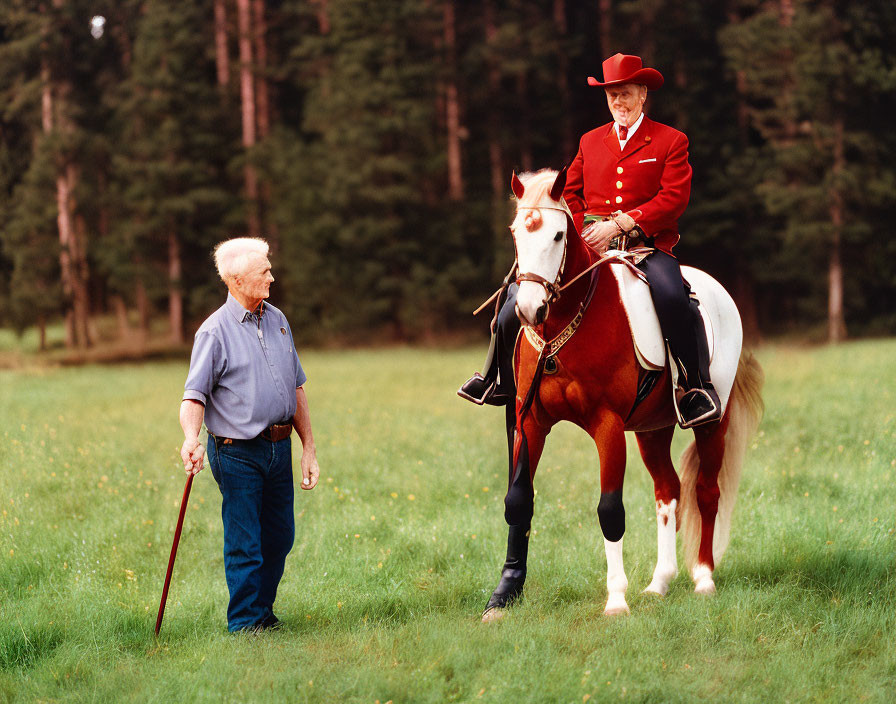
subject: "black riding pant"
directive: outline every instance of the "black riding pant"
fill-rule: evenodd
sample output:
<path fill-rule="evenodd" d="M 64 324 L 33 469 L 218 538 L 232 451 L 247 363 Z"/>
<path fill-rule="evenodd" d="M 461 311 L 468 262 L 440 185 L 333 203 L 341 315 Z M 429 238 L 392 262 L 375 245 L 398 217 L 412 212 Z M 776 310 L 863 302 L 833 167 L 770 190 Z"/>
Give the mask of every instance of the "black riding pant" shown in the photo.
<path fill-rule="evenodd" d="M 496 352 L 495 357 L 500 373 L 500 386 L 503 391 L 512 395 L 515 388 L 515 384 L 513 364 L 513 355 L 516 341 L 521 325 L 515 310 L 518 286 L 515 282 L 507 288 L 506 297 L 497 316 L 496 327 Z"/>
<path fill-rule="evenodd" d="M 696 302 L 690 299 L 690 288 L 683 278 L 678 260 L 672 255 L 657 249 L 637 265 L 647 278 L 663 336 L 668 342 L 673 354 L 678 360 L 687 377 L 687 383 L 682 385 L 691 388 L 703 386 L 709 380 L 708 367 L 708 354 L 702 354 L 698 340 L 704 335 L 702 319 Z"/>

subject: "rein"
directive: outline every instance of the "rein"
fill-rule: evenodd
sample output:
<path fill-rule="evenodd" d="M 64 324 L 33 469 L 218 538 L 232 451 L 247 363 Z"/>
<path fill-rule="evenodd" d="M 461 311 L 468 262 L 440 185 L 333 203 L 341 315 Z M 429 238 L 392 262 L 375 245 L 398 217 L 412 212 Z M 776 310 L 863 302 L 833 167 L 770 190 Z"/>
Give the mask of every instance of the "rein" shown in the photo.
<path fill-rule="evenodd" d="M 513 451 L 513 467 L 517 466 L 519 452 L 522 446 L 523 422 L 531 408 L 539 389 L 544 372 L 552 373 L 557 370 L 555 358 L 559 351 L 574 335 L 581 323 L 594 295 L 600 271 L 599 266 L 610 261 L 616 261 L 626 265 L 640 278 L 646 281 L 644 275 L 631 260 L 636 258 L 638 261 L 652 250 L 640 247 L 638 250 L 618 251 L 603 256 L 557 290 L 557 298 L 566 289 L 586 274 L 590 273 L 591 277 L 588 290 L 575 317 L 559 334 L 549 341 L 544 340 L 531 326 L 524 326 L 523 330 L 527 340 L 538 353 L 535 371 L 525 398 L 517 409 L 516 434 Z"/>
<path fill-rule="evenodd" d="M 546 289 L 550 297 L 548 303 L 557 300 L 564 291 L 586 274 L 608 261 L 615 260 L 627 266 L 638 278 L 647 283 L 647 279 L 643 272 L 637 268 L 631 260 L 635 259 L 639 261 L 653 250 L 649 248 L 640 248 L 626 251 L 617 251 L 604 256 L 585 269 L 568 282 L 561 286 L 557 284 L 560 274 L 554 282 L 550 282 L 545 278 L 533 273 L 518 274 L 514 282 L 531 281 L 542 284 Z M 517 268 L 517 262 L 515 261 L 501 286 L 472 313 L 475 317 L 499 297 L 510 284 L 512 275 Z"/>
<path fill-rule="evenodd" d="M 639 263 L 643 257 L 652 252 L 653 248 L 640 248 L 626 251 L 615 251 L 611 254 L 604 255 L 602 258 L 585 269 L 571 280 L 558 289 L 561 292 L 570 286 L 587 273 L 608 261 L 615 260 L 625 265 L 631 270 L 633 274 L 646 283 L 648 283 L 646 276 L 642 271 L 635 266 L 631 259 L 636 259 Z"/>
<path fill-rule="evenodd" d="M 591 275 L 588 292 L 580 304 L 579 311 L 570 323 L 558 335 L 548 342 L 536 334 L 531 326 L 523 326 L 527 339 L 538 352 L 538 357 L 534 374 L 525 398 L 522 403 L 518 406 L 516 416 L 516 431 L 513 452 L 513 467 L 516 467 L 524 433 L 522 428 L 523 422 L 531 407 L 537 394 L 549 360 L 552 364 L 552 369 L 547 369 L 548 373 L 556 372 L 556 363 L 553 359 L 562 347 L 571 339 L 581 323 L 585 312 L 589 306 L 597 286 L 600 270 L 593 266 L 589 268 Z"/>

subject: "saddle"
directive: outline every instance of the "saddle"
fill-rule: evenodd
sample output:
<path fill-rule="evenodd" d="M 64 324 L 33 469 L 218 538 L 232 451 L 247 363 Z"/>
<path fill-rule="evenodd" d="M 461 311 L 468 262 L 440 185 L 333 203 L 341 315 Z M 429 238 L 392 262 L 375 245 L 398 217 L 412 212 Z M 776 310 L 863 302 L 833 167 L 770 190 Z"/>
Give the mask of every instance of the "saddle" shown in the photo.
<path fill-rule="evenodd" d="M 705 272 L 692 267 L 682 266 L 682 274 L 691 287 L 693 297 L 700 301 L 699 309 L 703 320 L 710 362 L 710 375 L 724 411 L 733 385 L 742 343 L 742 330 L 739 315 L 733 301 L 721 285 Z M 634 349 L 640 366 L 648 372 L 659 372 L 666 367 L 668 353 L 648 285 L 624 264 L 611 263 L 609 267 L 617 281 L 621 299 L 630 327 Z M 677 409 L 677 366 L 672 363 L 673 388 Z"/>
<path fill-rule="evenodd" d="M 623 306 L 629 323 L 636 355 L 641 366 L 646 370 L 661 370 L 665 368 L 667 355 L 665 343 L 648 284 L 634 274 L 629 267 L 618 263 L 611 263 L 610 268 L 617 281 Z M 711 364 L 714 348 L 714 339 L 712 323 L 703 304 L 699 308 L 703 320 Z M 692 298 L 699 299 L 692 287 Z M 683 272 L 688 267 L 682 267 Z"/>

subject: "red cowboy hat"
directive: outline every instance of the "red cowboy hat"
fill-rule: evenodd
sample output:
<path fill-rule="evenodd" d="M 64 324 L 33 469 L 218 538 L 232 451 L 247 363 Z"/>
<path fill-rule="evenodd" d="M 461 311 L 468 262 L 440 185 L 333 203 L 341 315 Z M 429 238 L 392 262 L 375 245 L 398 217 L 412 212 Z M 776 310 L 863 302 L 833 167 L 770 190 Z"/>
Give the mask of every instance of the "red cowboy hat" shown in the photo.
<path fill-rule="evenodd" d="M 641 57 L 617 53 L 604 61 L 602 65 L 605 82 L 600 82 L 592 76 L 587 78 L 589 86 L 602 87 L 625 84 L 642 84 L 651 90 L 655 90 L 662 86 L 664 79 L 660 72 L 652 68 L 643 68 Z"/>

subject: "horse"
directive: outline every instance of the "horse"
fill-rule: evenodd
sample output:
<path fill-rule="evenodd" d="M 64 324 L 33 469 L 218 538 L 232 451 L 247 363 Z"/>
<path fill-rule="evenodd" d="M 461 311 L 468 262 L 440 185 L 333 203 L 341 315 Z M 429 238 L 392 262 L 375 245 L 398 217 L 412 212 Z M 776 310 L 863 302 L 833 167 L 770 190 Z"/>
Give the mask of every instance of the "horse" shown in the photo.
<path fill-rule="evenodd" d="M 735 304 L 719 283 L 701 271 L 683 266 L 683 273 L 692 285 L 700 279 L 700 307 L 707 309 L 716 336 L 711 375 L 724 407 L 721 420 L 694 428 L 694 439 L 681 456 L 681 479 L 672 463 L 670 448 L 677 419 L 673 398 L 675 365 L 665 364 L 648 394 L 643 387 L 644 374 L 625 309 L 620 278 L 611 274 L 610 263 L 623 268 L 636 253 L 617 252 L 602 257 L 583 241 L 562 198 L 566 171 L 545 170 L 511 180 L 518 207 L 510 229 L 514 240 L 518 289 L 515 311 L 522 324 L 514 352 L 513 365 L 517 403 L 507 405 L 506 418 L 509 464 L 508 489 L 504 501 L 508 535 L 507 554 L 501 577 L 483 613 L 482 622 L 498 620 L 522 593 L 526 576 L 529 532 L 534 511 L 534 478 L 548 433 L 555 424 L 566 419 L 584 429 L 596 443 L 600 468 L 600 498 L 597 509 L 607 560 L 606 616 L 630 612 L 624 595 L 628 587 L 622 552 L 625 517 L 622 494 L 626 460 L 625 430 L 634 432 L 644 464 L 654 481 L 658 535 L 658 556 L 652 579 L 644 592 L 664 596 L 677 573 L 676 532 L 682 528 L 685 560 L 698 594 L 715 593 L 713 574 L 728 544 L 732 514 L 746 447 L 761 420 L 763 371 L 753 356 L 742 350 L 742 328 Z"/>

